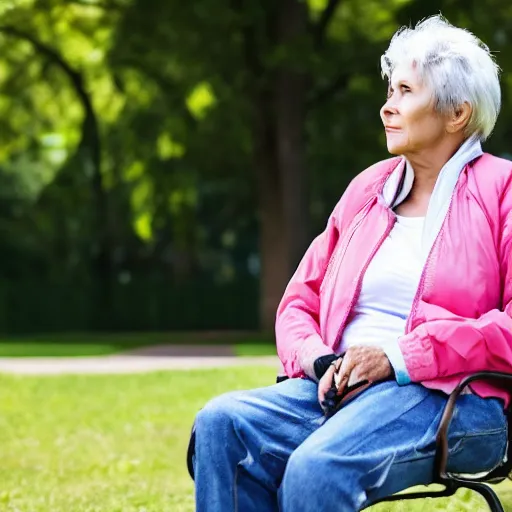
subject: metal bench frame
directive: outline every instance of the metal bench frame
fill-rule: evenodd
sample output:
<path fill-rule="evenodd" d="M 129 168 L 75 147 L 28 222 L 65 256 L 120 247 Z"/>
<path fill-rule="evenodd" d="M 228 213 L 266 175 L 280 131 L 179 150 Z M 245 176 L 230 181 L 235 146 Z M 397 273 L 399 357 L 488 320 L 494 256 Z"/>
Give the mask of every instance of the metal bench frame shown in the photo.
<path fill-rule="evenodd" d="M 468 488 L 481 494 L 488 504 L 492 512 L 505 512 L 495 491 L 487 484 L 495 484 L 504 481 L 509 475 L 512 470 L 512 425 L 510 408 L 506 411 L 508 420 L 508 438 L 507 457 L 499 466 L 483 476 L 463 476 L 447 472 L 448 454 L 448 432 L 457 400 L 463 390 L 473 382 L 479 380 L 492 381 L 502 387 L 512 389 L 512 374 L 499 372 L 483 371 L 474 374 L 465 378 L 450 395 L 444 410 L 437 433 L 436 442 L 436 452 L 434 466 L 433 484 L 442 484 L 445 488 L 440 491 L 431 491 L 396 494 L 376 501 L 371 506 L 377 503 L 415 499 L 448 497 L 454 495 L 459 488 Z M 194 478 L 193 460 L 195 444 L 195 431 L 193 427 L 187 453 L 187 465 L 190 476 Z M 287 379 L 278 376 L 278 382 Z"/>

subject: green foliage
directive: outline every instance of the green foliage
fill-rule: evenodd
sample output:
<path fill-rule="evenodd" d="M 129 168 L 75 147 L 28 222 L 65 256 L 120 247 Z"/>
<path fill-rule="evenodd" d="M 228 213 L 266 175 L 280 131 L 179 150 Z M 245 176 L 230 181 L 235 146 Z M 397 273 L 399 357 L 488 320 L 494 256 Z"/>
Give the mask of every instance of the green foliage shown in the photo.
<path fill-rule="evenodd" d="M 512 12 L 508 1 L 421 0 L 344 0 L 338 4 L 322 33 L 318 31 L 331 1 L 309 0 L 305 9 L 308 19 L 304 29 L 290 36 L 278 23 L 279 5 L 270 0 L 203 0 L 196 2 L 149 0 L 9 0 L 0 4 L 0 278 L 11 280 L 31 277 L 69 284 L 93 279 L 103 284 L 105 297 L 111 284 L 130 276 L 151 276 L 183 282 L 203 274 L 216 282 L 241 279 L 258 272 L 260 183 L 256 161 L 261 155 L 261 141 L 256 135 L 262 105 L 275 105 L 275 78 L 285 71 L 306 77 L 305 152 L 312 235 L 323 227 L 326 217 L 352 177 L 368 165 L 387 156 L 378 112 L 386 90 L 379 73 L 379 59 L 395 29 L 441 10 L 453 22 L 472 29 L 495 50 L 503 71 L 503 112 L 487 149 L 498 154 L 509 154 L 511 108 L 510 35 Z M 265 132 L 264 137 L 276 155 L 277 134 Z M 276 115 L 268 130 L 275 129 Z M 295 230 L 310 232 L 302 225 Z"/>
<path fill-rule="evenodd" d="M 258 326 L 257 306 L 258 296 L 258 281 L 254 278 L 215 281 L 203 274 L 186 281 L 163 280 L 157 275 L 152 278 L 134 277 L 127 274 L 109 288 L 110 300 L 104 310 L 108 319 L 98 315 L 95 305 L 102 290 L 96 281 L 89 282 L 76 279 L 71 287 L 66 280 L 57 276 L 52 284 L 46 280 L 20 279 L 15 283 L 5 280 L 0 282 L 0 332 L 13 334 L 82 332 L 125 331 L 244 330 L 256 330 Z"/>

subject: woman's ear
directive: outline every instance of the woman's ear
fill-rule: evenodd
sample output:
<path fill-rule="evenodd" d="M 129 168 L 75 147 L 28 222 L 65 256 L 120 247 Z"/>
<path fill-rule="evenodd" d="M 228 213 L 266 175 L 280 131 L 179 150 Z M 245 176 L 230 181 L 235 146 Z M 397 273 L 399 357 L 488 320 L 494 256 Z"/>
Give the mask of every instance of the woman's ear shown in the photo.
<path fill-rule="evenodd" d="M 469 122 L 473 111 L 472 106 L 468 102 L 464 102 L 464 103 L 456 107 L 448 120 L 447 125 L 447 129 L 448 133 L 456 133 L 465 129 Z"/>

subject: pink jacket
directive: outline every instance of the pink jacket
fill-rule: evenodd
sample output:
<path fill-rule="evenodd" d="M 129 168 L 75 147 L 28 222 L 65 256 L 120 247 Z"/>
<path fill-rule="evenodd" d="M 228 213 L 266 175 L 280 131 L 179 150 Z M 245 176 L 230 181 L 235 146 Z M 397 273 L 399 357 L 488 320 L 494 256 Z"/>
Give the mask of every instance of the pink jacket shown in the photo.
<path fill-rule="evenodd" d="M 411 380 L 450 393 L 464 376 L 481 370 L 512 371 L 512 162 L 485 154 L 464 168 L 458 179 L 445 220 L 427 259 L 405 331 L 399 342 Z M 395 215 L 383 201 L 382 192 L 388 178 L 402 160 L 393 158 L 374 165 L 356 177 L 349 186 L 328 220 L 327 228 L 312 243 L 287 287 L 277 312 L 276 329 L 277 351 L 286 374 L 290 377 L 314 376 L 313 363 L 317 357 L 336 352 L 349 315 L 357 300 L 365 270 L 395 222 Z M 474 382 L 471 387 L 481 397 L 500 397 L 508 403 L 508 393 L 486 382 Z"/>

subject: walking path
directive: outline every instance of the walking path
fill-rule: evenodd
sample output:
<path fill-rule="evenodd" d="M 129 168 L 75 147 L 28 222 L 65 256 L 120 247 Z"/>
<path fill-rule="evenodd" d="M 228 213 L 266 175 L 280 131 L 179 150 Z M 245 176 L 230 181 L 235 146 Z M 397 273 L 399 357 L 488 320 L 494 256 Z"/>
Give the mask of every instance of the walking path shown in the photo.
<path fill-rule="evenodd" d="M 116 355 L 85 357 L 49 357 L 17 358 L 0 358 L 0 373 L 40 375 L 75 374 L 109 374 L 138 373 L 161 370 L 186 370 L 202 368 L 213 368 L 239 366 L 255 366 L 260 365 L 278 368 L 278 360 L 276 356 L 242 357 L 235 356 L 230 346 L 192 346 L 161 345 L 152 347 L 147 347 Z"/>

